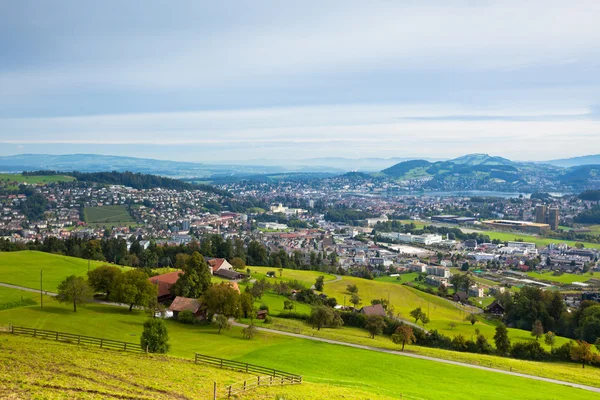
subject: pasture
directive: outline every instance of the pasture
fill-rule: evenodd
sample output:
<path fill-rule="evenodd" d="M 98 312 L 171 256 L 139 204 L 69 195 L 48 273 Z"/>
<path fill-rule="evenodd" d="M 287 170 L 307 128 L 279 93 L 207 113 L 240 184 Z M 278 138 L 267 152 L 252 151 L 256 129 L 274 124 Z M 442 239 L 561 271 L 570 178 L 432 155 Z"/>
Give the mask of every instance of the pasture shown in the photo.
<path fill-rule="evenodd" d="M 309 287 L 314 284 L 317 277 L 323 275 L 325 276 L 325 282 L 336 280 L 336 276 L 322 272 L 305 270 L 283 269 L 281 276 L 278 268 L 272 267 L 248 266 L 251 271 L 251 277 L 255 279 L 260 279 L 265 278 L 272 283 L 276 282 L 280 279 L 286 281 L 297 280 Z M 265 275 L 268 271 L 272 271 L 276 274 L 275 278 L 270 278 Z"/>
<path fill-rule="evenodd" d="M 591 393 L 567 387 L 458 366 L 324 343 L 263 332 L 251 341 L 242 338 L 241 329 L 235 327 L 218 335 L 215 327 L 187 325 L 167 320 L 172 348 L 170 354 L 190 359 L 194 352 L 248 362 L 303 375 L 307 384 L 281 390 L 290 390 L 290 398 L 334 398 L 346 393 L 347 398 L 398 398 L 401 394 L 407 399 L 439 398 L 462 399 L 465 394 L 483 399 L 519 398 L 523 399 L 554 398 L 589 399 Z M 0 311 L 0 324 L 11 322 L 18 325 L 92 335 L 102 332 L 103 337 L 132 342 L 138 342 L 146 316 L 142 311 L 128 311 L 124 308 L 92 304 L 82 307 L 74 314 L 69 307 L 50 302 L 42 309 L 36 306 Z M 138 377 L 136 381 L 152 380 L 145 373 L 160 374 L 147 364 L 127 364 L 117 352 L 114 357 L 107 357 L 99 365 L 106 365 L 114 358 L 123 368 Z M 86 365 L 99 368 L 92 358 L 78 352 L 77 346 L 65 345 L 71 357 Z M 49 375 L 35 364 L 24 363 L 24 368 L 40 370 L 46 379 Z M 19 352 L 3 352 L 2 358 L 9 354 L 13 363 L 21 357 Z M 138 356 L 127 354 L 122 357 L 131 357 L 133 363 L 141 362 Z M 217 371 L 222 379 L 230 376 L 229 372 Z M 178 365 L 171 368 L 179 374 L 184 367 Z M 580 371 L 584 374 L 598 372 L 590 368 Z M 183 379 L 173 379 L 173 384 L 184 384 Z M 43 342 L 53 347 L 52 342 Z M 57 379 L 65 379 L 59 374 Z"/>
<path fill-rule="evenodd" d="M 136 222 L 124 205 L 116 205 L 113 206 L 86 207 L 84 211 L 86 223 L 98 226 L 110 226 L 122 224 L 133 224 Z"/>
<path fill-rule="evenodd" d="M 585 282 L 593 278 L 595 276 L 588 273 L 582 274 L 574 274 L 566 273 L 559 275 L 555 275 L 551 272 L 541 272 L 531 271 L 526 274 L 530 277 L 535 279 L 556 282 L 566 284 L 571 284 L 574 282 Z"/>
<path fill-rule="evenodd" d="M 552 243 L 557 244 L 565 243 L 570 246 L 574 246 L 577 243 L 583 243 L 586 248 L 593 248 L 600 249 L 600 243 L 583 242 L 564 240 L 549 238 L 521 233 L 506 232 L 500 231 L 477 231 L 470 229 L 466 231 L 487 235 L 492 240 L 496 239 L 504 242 L 507 241 L 514 241 L 521 240 L 534 243 L 539 247 L 544 247 Z"/>
<path fill-rule="evenodd" d="M 71 182 L 76 180 L 74 177 L 65 175 L 50 175 L 30 176 L 26 176 L 19 174 L 0 173 L 0 183 L 4 183 L 11 187 L 16 187 L 19 183 L 36 184 L 43 184 L 63 182 Z M 12 184 L 17 182 L 17 185 Z"/>
<path fill-rule="evenodd" d="M 88 260 L 72 257 L 34 251 L 20 251 L 18 252 L 0 252 L 0 282 L 36 289 L 40 289 L 40 270 L 43 270 L 43 290 L 51 292 L 55 292 L 59 283 L 69 276 L 74 274 L 80 276 L 86 276 L 88 269 Z M 89 268 L 93 269 L 102 265 L 107 265 L 107 262 L 93 261 L 89 261 Z"/>

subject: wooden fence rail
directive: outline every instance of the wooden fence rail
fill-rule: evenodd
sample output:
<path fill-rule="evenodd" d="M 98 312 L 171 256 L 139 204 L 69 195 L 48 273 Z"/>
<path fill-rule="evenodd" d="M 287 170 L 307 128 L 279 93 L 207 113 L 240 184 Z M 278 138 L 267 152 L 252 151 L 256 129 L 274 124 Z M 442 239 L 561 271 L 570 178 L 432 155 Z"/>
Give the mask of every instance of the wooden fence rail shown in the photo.
<path fill-rule="evenodd" d="M 195 363 L 202 363 L 226 369 L 230 369 L 247 373 L 253 373 L 267 375 L 272 377 L 285 378 L 292 378 L 301 381 L 302 377 L 298 375 L 283 371 L 247 363 L 224 359 L 195 353 Z"/>
<path fill-rule="evenodd" d="M 278 377 L 271 375 L 268 376 L 257 376 L 257 377 L 233 384 L 225 386 L 224 391 L 221 395 L 223 397 L 230 398 L 232 397 L 260 387 L 281 386 L 285 385 L 302 384 L 302 376 Z"/>
<path fill-rule="evenodd" d="M 145 351 L 140 344 L 118 341 L 107 339 L 81 335 L 33 328 L 23 327 L 18 327 L 11 324 L 10 329 L 11 334 L 23 335 L 40 338 L 51 339 L 58 341 L 60 341 L 85 345 L 97 346 L 104 349 L 141 353 Z"/>

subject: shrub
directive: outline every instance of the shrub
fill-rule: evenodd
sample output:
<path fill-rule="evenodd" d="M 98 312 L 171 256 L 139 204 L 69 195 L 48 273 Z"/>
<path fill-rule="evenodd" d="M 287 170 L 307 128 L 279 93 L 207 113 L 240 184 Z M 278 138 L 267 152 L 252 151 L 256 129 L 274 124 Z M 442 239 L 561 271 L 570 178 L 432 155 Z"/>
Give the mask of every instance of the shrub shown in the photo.
<path fill-rule="evenodd" d="M 196 319 L 193 313 L 189 310 L 185 310 L 178 313 L 177 320 L 180 322 L 186 324 L 193 324 L 196 320 Z"/>
<path fill-rule="evenodd" d="M 167 328 L 165 322 L 161 319 L 149 319 L 144 324 L 144 329 L 140 339 L 140 343 L 141 347 L 151 353 L 165 353 L 169 350 L 170 346 L 168 343 L 169 339 Z"/>
<path fill-rule="evenodd" d="M 269 309 L 268 305 L 267 305 L 263 303 L 263 304 L 260 305 L 259 310 L 266 310 L 268 313 Z"/>
<path fill-rule="evenodd" d="M 544 349 L 538 341 L 534 342 L 518 342 L 513 345 L 510 352 L 511 356 L 515 358 L 528 360 L 535 361 L 541 361 L 549 359 L 549 353 L 544 350 Z"/>
<path fill-rule="evenodd" d="M 268 324 L 272 323 L 272 317 L 268 315 L 267 315 L 263 321 L 263 323 Z"/>
<path fill-rule="evenodd" d="M 277 317 L 281 318 L 290 319 L 294 319 L 303 320 L 305 321 L 309 319 L 310 315 L 302 313 L 294 312 L 289 311 L 291 312 L 282 312 L 277 315 Z"/>
<path fill-rule="evenodd" d="M 248 326 L 242 330 L 243 337 L 249 340 L 253 339 L 255 336 L 257 332 L 257 328 L 253 325 L 250 325 Z"/>

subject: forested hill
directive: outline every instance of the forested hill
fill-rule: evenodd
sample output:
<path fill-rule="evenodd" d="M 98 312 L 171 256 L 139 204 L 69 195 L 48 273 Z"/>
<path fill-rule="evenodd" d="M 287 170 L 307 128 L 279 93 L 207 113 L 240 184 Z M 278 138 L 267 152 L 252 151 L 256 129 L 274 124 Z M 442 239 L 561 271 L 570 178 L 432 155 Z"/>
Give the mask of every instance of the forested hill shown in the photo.
<path fill-rule="evenodd" d="M 181 190 L 199 190 L 227 197 L 233 197 L 230 192 L 216 188 L 210 185 L 190 183 L 175 179 L 154 175 L 129 172 L 130 171 L 120 172 L 113 171 L 111 172 L 92 172 L 88 173 L 75 171 L 71 172 L 45 171 L 34 171 L 30 172 L 22 172 L 25 176 L 48 175 L 56 175 L 56 174 L 73 176 L 79 181 L 83 181 L 114 185 L 122 185 L 138 189 L 144 189 L 159 188 Z"/>

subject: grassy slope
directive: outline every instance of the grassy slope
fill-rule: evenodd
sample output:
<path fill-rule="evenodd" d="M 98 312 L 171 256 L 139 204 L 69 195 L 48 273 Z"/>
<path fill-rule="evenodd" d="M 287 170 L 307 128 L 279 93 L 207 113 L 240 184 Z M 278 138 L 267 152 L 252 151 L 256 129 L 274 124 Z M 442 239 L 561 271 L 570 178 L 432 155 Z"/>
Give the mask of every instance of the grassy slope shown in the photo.
<path fill-rule="evenodd" d="M 497 231 L 476 231 L 479 233 L 489 236 L 491 240 L 496 239 L 503 241 L 512 241 L 516 240 L 521 239 L 526 242 L 532 242 L 539 246 L 544 247 L 552 243 L 565 243 L 573 247 L 577 241 L 573 241 L 556 239 L 548 238 L 520 233 L 505 232 Z M 578 242 L 583 243 L 586 248 L 596 248 L 600 249 L 600 244 L 596 243 L 584 242 Z"/>
<path fill-rule="evenodd" d="M 558 276 L 554 276 L 552 272 L 542 272 L 544 273 L 536 272 L 527 272 L 528 276 L 532 278 L 540 280 L 544 280 L 567 284 L 570 284 L 574 282 L 585 282 L 593 278 L 595 276 L 588 274 L 584 274 L 580 275 L 574 274 L 568 274 L 566 273 Z"/>
<path fill-rule="evenodd" d="M 213 384 L 216 380 L 219 393 L 224 394 L 226 385 L 254 378 L 250 375 L 228 370 L 223 370 L 172 357 L 153 355 L 141 355 L 108 351 L 37 339 L 1 334 L 0 345 L 3 350 L 0 354 L 0 363 L 7 368 L 0 383 L 0 397 L 6 395 L 13 398 L 43 398 L 47 399 L 62 398 L 142 398 L 171 399 L 194 398 L 212 398 Z M 321 392 L 337 398 L 353 396 L 354 390 L 343 388 L 333 388 L 328 385 L 306 383 L 300 386 L 277 387 L 252 391 L 248 395 L 255 399 L 272 399 L 275 393 L 284 395 L 289 399 L 318 399 Z"/>
<path fill-rule="evenodd" d="M 99 223 L 122 222 L 135 222 L 127 210 L 124 205 L 116 205 L 114 206 L 86 207 L 85 209 L 86 219 L 87 223 Z"/>
<path fill-rule="evenodd" d="M 352 398 L 398 398 L 401 392 L 408 399 L 438 398 L 463 399 L 466 392 L 481 399 L 501 399 L 518 397 L 522 399 L 557 398 L 586 399 L 591 394 L 580 390 L 489 372 L 473 370 L 429 361 L 405 358 L 398 356 L 264 333 L 260 333 L 253 341 L 243 340 L 238 327 L 219 335 L 213 327 L 188 326 L 168 321 L 173 355 L 189 358 L 196 352 L 240 360 L 302 374 L 308 383 L 327 385 L 296 387 L 301 389 L 310 388 L 310 392 L 292 398 L 341 398 L 340 390 L 345 389 L 359 390 L 346 396 Z M 137 342 L 146 316 L 140 311 L 129 312 L 122 308 L 98 305 L 89 305 L 74 313 L 67 307 L 55 303 L 42 309 L 36 306 L 0 311 L 0 324 L 12 323 L 92 335 L 102 332 L 104 337 Z M 140 368 L 140 361 L 136 359 L 133 364 L 126 364 L 126 360 L 119 360 L 118 365 L 134 374 L 144 374 L 150 369 L 148 377 L 162 375 L 150 366 Z M 68 357 L 92 368 L 99 368 L 88 355 L 75 353 L 71 350 Z M 49 371 L 35 367 L 37 362 L 23 366 L 31 372 L 25 375 L 45 374 Z M 178 374 L 183 374 L 183 367 L 174 366 Z M 172 383 L 185 384 L 183 377 Z M 164 366 L 171 369 L 171 363 Z M 14 357 L 21 357 L 12 352 Z"/>
<path fill-rule="evenodd" d="M 248 266 L 251 270 L 252 278 L 259 279 L 266 278 L 273 283 L 280 279 L 287 281 L 293 280 L 297 280 L 309 286 L 314 284 L 317 277 L 323 275 L 325 276 L 325 281 L 330 281 L 335 280 L 335 276 L 330 274 L 316 271 L 295 270 L 289 269 L 284 269 L 281 278 L 279 278 L 279 272 L 277 267 L 268 267 Z M 276 274 L 276 278 L 269 278 L 265 276 L 268 271 L 274 271 Z"/>
<path fill-rule="evenodd" d="M 33 251 L 22 251 L 18 252 L 0 252 L 0 282 L 13 284 L 36 289 L 40 289 L 40 270 L 43 269 L 43 289 L 51 292 L 56 291 L 58 284 L 68 276 L 73 274 L 83 276 L 87 273 L 88 267 L 88 261 L 83 259 Z M 107 262 L 91 261 L 90 266 L 91 269 L 108 264 Z"/>
<path fill-rule="evenodd" d="M 64 182 L 68 182 L 76 180 L 73 176 L 59 175 L 53 175 L 31 176 L 24 176 L 21 174 L 12 174 L 0 173 L 0 181 L 5 181 L 23 183 L 34 184 L 43 183 Z"/>

